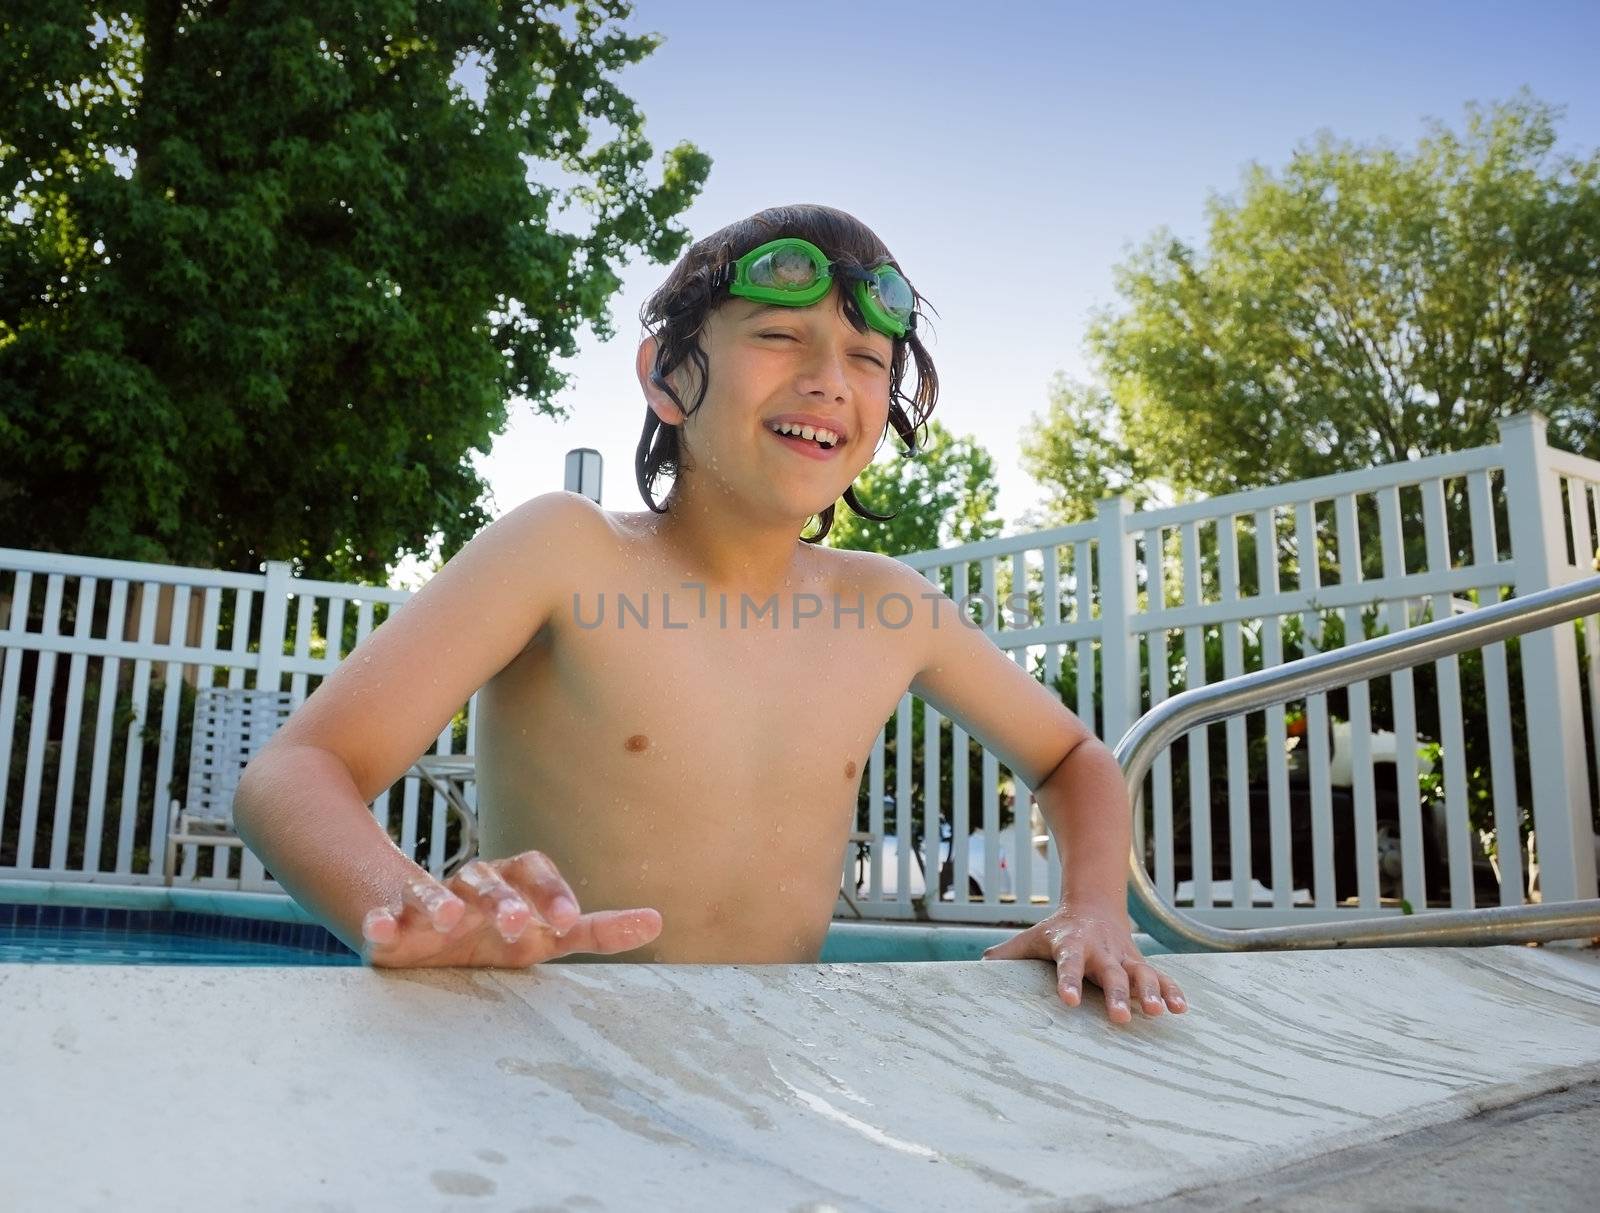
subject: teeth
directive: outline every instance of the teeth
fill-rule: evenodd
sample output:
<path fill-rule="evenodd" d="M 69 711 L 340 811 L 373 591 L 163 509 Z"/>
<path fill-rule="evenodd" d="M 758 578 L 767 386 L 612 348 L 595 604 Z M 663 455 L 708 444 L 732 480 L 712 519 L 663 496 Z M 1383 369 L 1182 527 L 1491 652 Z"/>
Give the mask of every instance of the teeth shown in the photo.
<path fill-rule="evenodd" d="M 837 444 L 840 440 L 840 436 L 830 430 L 792 423 L 779 423 L 771 427 L 775 432 L 799 436 L 803 438 L 832 446 Z"/>

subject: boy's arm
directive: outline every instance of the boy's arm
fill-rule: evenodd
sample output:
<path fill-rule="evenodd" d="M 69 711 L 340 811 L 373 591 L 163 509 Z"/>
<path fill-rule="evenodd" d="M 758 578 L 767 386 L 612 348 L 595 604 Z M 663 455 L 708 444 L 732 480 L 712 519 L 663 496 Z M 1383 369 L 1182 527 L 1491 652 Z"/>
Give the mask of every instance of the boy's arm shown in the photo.
<path fill-rule="evenodd" d="M 1089 976 L 1102 987 L 1112 1019 L 1124 1023 L 1132 1017 L 1126 1006 L 1130 987 L 1147 1015 L 1186 1007 L 1177 984 L 1144 962 L 1132 940 L 1126 905 L 1126 875 L 1131 853 L 1131 808 L 1121 770 L 1110 750 L 1054 694 L 1008 656 L 942 590 L 896 560 L 889 587 L 915 600 L 911 692 L 954 720 L 990 750 L 1034 796 L 1062 854 L 1062 899 L 1055 911 L 1039 923 L 986 953 L 985 958 L 1040 958 L 1056 960 L 1061 999 L 1076 1006 L 1082 977 Z M 1019 789 L 1015 812 L 1026 812 L 1026 799 Z"/>
<path fill-rule="evenodd" d="M 240 781 L 233 812 L 238 833 L 287 891 L 355 950 L 363 950 L 363 919 L 373 908 L 396 907 L 400 894 L 426 873 L 395 846 L 367 806 L 427 750 L 463 703 L 522 650 L 549 618 L 581 558 L 585 536 L 606 524 L 591 502 L 575 494 L 556 491 L 532 499 L 481 531 L 426 584 L 340 663 L 249 764 Z"/>

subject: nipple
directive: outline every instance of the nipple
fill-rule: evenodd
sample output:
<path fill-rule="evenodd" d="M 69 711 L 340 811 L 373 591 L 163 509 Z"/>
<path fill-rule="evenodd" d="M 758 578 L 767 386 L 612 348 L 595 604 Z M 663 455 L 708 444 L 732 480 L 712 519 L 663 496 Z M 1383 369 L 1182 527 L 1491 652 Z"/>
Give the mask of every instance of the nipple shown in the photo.
<path fill-rule="evenodd" d="M 649 738 L 643 734 L 636 734 L 627 738 L 624 743 L 625 750 L 636 753 L 644 751 L 649 746 Z"/>

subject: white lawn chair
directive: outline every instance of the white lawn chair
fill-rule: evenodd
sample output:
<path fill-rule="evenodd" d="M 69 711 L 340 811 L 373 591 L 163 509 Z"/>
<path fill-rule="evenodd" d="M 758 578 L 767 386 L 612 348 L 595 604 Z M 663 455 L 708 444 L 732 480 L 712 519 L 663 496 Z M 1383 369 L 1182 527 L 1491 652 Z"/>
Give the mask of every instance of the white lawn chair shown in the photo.
<path fill-rule="evenodd" d="M 199 845 L 218 847 L 243 847 L 232 822 L 232 805 L 244 767 L 295 709 L 291 692 L 217 687 L 202 689 L 197 695 L 191 749 L 187 807 L 174 799 L 170 806 L 164 870 L 165 882 L 170 885 L 177 875 L 176 854 L 180 844 L 188 849 L 181 878 L 194 880 Z M 476 853 L 475 814 L 466 799 L 466 786 L 475 779 L 475 763 L 472 755 L 423 755 L 406 773 L 426 782 L 463 819 L 458 848 L 445 860 L 443 876 L 447 879 Z"/>
<path fill-rule="evenodd" d="M 188 849 L 183 877 L 193 879 L 199 844 L 215 847 L 243 847 L 233 828 L 232 803 L 244 768 L 294 710 L 291 692 L 244 688 L 212 687 L 201 689 L 197 694 L 192 734 L 186 805 L 175 799 L 170 803 L 164 867 L 165 883 L 174 883 L 177 848 L 185 844 Z"/>

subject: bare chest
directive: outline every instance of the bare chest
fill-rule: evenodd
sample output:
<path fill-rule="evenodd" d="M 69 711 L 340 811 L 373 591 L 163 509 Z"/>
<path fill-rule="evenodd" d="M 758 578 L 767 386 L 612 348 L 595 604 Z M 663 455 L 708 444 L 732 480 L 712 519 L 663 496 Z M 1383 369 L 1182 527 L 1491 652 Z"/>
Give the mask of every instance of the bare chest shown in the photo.
<path fill-rule="evenodd" d="M 896 636 L 869 619 L 832 611 L 831 596 L 798 587 L 761 600 L 695 589 L 663 590 L 640 584 L 579 598 L 546 652 L 527 663 L 528 693 L 539 699 L 540 719 L 553 720 L 570 712 L 571 724 L 598 742 L 594 757 L 621 762 L 675 764 L 686 775 L 696 763 L 713 765 L 730 790 L 747 790 L 752 781 L 779 779 L 853 790 L 867 749 L 906 688 L 908 674 Z"/>
<path fill-rule="evenodd" d="M 661 828 L 720 837 L 722 846 L 769 846 L 787 822 L 790 841 L 841 834 L 848 827 L 873 741 L 905 692 L 912 672 L 907 639 L 873 615 L 870 590 L 845 571 L 807 575 L 765 598 L 682 585 L 682 577 L 647 560 L 620 560 L 570 597 L 549 629 L 490 684 L 480 708 L 479 748 L 490 794 L 508 806 L 533 798 L 576 808 L 590 828 L 614 828 L 631 836 Z M 522 834 L 507 818 L 506 849 L 549 840 Z M 534 810 L 526 820 L 550 820 L 547 812 Z"/>

